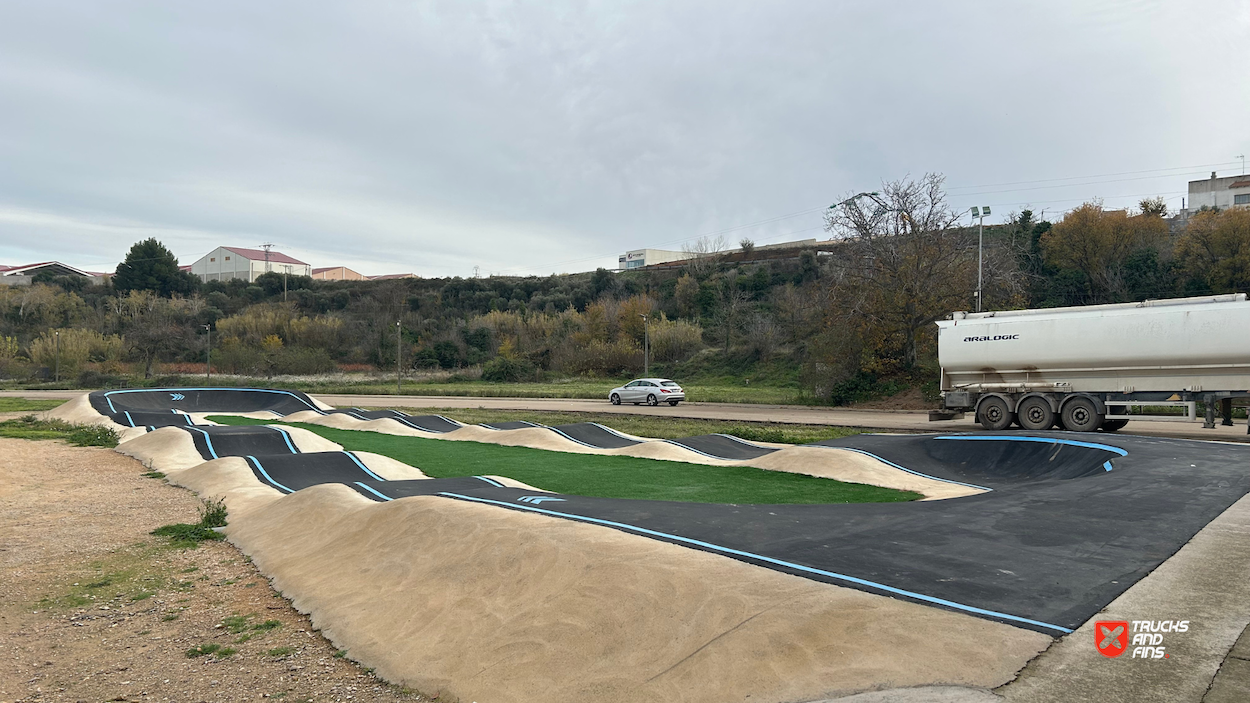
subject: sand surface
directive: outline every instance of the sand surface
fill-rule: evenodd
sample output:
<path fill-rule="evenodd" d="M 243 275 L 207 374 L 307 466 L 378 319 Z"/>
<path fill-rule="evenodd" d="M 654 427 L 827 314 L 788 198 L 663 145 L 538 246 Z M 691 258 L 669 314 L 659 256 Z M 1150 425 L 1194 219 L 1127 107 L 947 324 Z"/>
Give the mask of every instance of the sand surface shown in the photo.
<path fill-rule="evenodd" d="M 879 688 L 940 684 L 988 687 L 1002 684 L 1052 641 L 1049 636 L 963 615 L 811 581 L 606 528 L 433 497 L 373 503 L 344 487 L 325 485 L 283 496 L 231 523 L 228 534 L 330 639 L 387 677 L 427 690 L 444 690 L 465 700 L 624 701 L 798 701 Z"/>

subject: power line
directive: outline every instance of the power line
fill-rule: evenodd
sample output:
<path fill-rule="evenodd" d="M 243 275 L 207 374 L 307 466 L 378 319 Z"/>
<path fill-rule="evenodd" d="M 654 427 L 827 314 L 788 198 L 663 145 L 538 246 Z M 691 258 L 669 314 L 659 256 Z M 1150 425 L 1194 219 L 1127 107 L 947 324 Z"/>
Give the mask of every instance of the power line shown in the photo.
<path fill-rule="evenodd" d="M 1064 177 L 1060 178 L 996 183 L 980 185 L 958 186 L 952 186 L 946 190 L 954 190 L 970 188 L 995 187 L 1009 185 L 1016 185 L 1054 182 L 1064 180 L 1080 180 L 1088 178 L 1099 178 L 1128 175 L 1134 175 L 1146 173 L 1156 173 L 1166 171 L 1186 171 L 1237 164 L 1234 160 L 1226 162 L 1154 169 L 1083 176 Z"/>

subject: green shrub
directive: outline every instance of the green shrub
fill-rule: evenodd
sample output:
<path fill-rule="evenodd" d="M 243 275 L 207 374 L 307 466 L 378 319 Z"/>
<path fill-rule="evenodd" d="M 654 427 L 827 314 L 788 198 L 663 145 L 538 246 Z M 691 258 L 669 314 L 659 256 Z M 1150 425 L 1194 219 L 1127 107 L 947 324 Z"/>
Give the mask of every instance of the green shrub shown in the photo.
<path fill-rule="evenodd" d="M 536 374 L 536 370 L 532 364 L 526 360 L 513 358 L 497 357 L 483 365 L 481 378 L 486 381 L 497 382 L 517 382 L 533 380 Z"/>
<path fill-rule="evenodd" d="M 172 546 L 180 548 L 194 548 L 204 541 L 224 539 L 224 535 L 212 528 L 227 526 L 227 509 L 221 499 L 214 501 L 204 500 L 199 510 L 200 520 L 195 524 L 178 523 L 163 526 L 153 530 L 151 534 L 170 538 Z"/>

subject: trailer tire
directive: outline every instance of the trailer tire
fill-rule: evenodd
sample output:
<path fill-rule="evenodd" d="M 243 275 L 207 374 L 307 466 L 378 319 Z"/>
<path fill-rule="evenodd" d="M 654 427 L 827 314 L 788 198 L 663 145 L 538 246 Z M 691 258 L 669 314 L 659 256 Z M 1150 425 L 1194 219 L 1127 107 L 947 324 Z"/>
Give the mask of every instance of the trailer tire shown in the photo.
<path fill-rule="evenodd" d="M 1091 399 L 1082 396 L 1073 398 L 1063 405 L 1061 413 L 1061 421 L 1064 429 L 1077 432 L 1091 432 L 1097 430 L 1104 423 L 1104 415 L 1098 411 L 1098 407 Z"/>
<path fill-rule="evenodd" d="M 1105 420 L 1102 424 L 1100 428 L 1102 431 L 1113 432 L 1120 430 L 1128 424 L 1129 420 L 1119 419 L 1117 420 Z"/>
<path fill-rule="evenodd" d="M 1038 396 L 1030 396 L 1021 401 L 1017 408 L 1017 418 L 1020 425 L 1023 429 L 1035 431 L 1049 430 L 1055 423 L 1055 414 L 1049 403 L 1045 398 Z"/>
<path fill-rule="evenodd" d="M 976 417 L 979 424 L 987 430 L 996 431 L 1007 429 L 1015 419 L 1014 413 L 1010 411 L 1005 400 L 996 396 L 988 396 L 978 405 Z"/>

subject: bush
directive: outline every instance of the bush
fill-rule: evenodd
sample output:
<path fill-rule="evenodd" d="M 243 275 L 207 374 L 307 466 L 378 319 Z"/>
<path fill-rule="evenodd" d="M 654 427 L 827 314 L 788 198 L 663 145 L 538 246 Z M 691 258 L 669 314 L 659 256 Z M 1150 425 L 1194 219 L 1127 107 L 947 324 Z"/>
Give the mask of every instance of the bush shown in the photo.
<path fill-rule="evenodd" d="M 704 333 L 700 325 L 680 320 L 672 321 L 663 318 L 650 326 L 650 343 L 651 355 L 654 360 L 662 362 L 678 362 L 689 358 L 703 347 L 702 337 Z"/>
<path fill-rule="evenodd" d="M 534 380 L 536 376 L 536 371 L 532 363 L 522 359 L 498 357 L 483 365 L 481 378 L 486 381 L 499 382 L 517 382 Z"/>
<path fill-rule="evenodd" d="M 212 528 L 227 526 L 227 510 L 222 499 L 216 500 L 204 500 L 199 510 L 199 521 L 194 524 L 179 523 L 162 526 L 152 531 L 151 535 L 169 537 L 171 541 L 171 546 L 183 548 L 196 548 L 201 541 L 224 539 L 224 535 Z"/>

